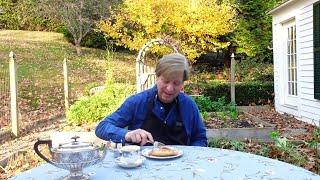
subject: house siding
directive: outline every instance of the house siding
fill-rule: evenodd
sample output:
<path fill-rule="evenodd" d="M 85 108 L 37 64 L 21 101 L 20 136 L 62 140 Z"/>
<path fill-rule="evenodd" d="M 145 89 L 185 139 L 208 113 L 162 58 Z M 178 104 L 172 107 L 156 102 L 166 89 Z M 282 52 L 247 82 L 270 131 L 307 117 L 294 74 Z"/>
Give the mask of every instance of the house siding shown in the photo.
<path fill-rule="evenodd" d="M 318 125 L 320 124 L 320 101 L 315 99 L 314 98 L 314 81 L 313 64 L 314 66 L 313 51 L 313 4 L 319 0 L 311 0 L 309 1 L 295 1 L 272 14 L 273 18 L 273 32 L 274 60 L 275 106 L 277 112 L 286 113 L 294 115 L 298 119 L 310 123 Z M 284 66 L 286 62 L 284 54 L 285 48 L 283 44 L 284 40 L 278 37 L 284 36 L 281 33 L 283 29 L 282 24 L 292 19 L 294 19 L 296 24 L 297 60 L 297 70 L 298 74 L 297 78 L 298 84 L 298 90 L 297 103 L 294 105 L 289 105 L 285 103 L 284 96 L 285 96 L 284 87 L 285 82 L 283 78 L 285 71 Z"/>

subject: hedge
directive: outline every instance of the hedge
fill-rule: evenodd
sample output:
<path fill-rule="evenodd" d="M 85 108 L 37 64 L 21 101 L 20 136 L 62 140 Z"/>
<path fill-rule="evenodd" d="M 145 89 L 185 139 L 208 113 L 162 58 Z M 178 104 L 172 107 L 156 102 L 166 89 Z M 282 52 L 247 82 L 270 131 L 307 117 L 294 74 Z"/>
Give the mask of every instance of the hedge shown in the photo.
<path fill-rule="evenodd" d="M 274 87 L 273 82 L 260 82 L 254 81 L 256 82 L 241 82 L 235 84 L 236 104 L 239 105 L 263 105 L 273 103 L 274 97 Z M 190 84 L 186 85 L 185 90 L 187 94 L 192 94 L 193 90 L 197 87 L 197 91 L 200 91 L 202 95 L 209 97 L 214 101 L 217 101 L 219 98 L 224 97 L 230 102 L 230 82 L 224 82 L 214 81 L 209 83 L 203 83 L 195 85 L 196 84 Z"/>

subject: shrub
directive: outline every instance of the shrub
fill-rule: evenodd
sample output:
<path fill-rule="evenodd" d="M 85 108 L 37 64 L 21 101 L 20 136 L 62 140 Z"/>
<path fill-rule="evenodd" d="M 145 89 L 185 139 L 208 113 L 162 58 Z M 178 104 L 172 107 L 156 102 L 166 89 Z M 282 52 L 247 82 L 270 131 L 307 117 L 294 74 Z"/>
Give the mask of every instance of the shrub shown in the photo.
<path fill-rule="evenodd" d="M 23 30 L 44 31 L 54 31 L 63 24 L 59 21 L 54 17 L 50 16 L 45 16 L 44 10 L 40 6 L 37 1 L 31 0 L 24 0 L 16 1 L 8 0 L 0 1 L 0 6 L 3 13 L 0 17 L 0 25 L 1 29 Z"/>
<path fill-rule="evenodd" d="M 218 98 L 218 100 L 216 101 L 212 101 L 209 97 L 203 96 L 197 96 L 199 97 L 194 97 L 194 99 L 198 106 L 201 114 L 202 118 L 206 120 L 213 115 L 214 116 L 219 118 L 220 119 L 232 119 L 234 120 L 238 118 L 238 114 L 237 109 L 235 104 L 229 103 L 225 100 L 225 97 Z M 210 113 L 210 114 L 207 112 L 216 112 L 214 113 Z"/>
<path fill-rule="evenodd" d="M 89 96 L 91 94 L 89 92 L 91 91 L 89 90 L 95 87 L 100 86 L 102 85 L 97 82 L 93 82 L 88 84 L 84 87 L 83 93 L 85 96 Z"/>
<path fill-rule="evenodd" d="M 221 137 L 223 138 L 209 138 L 208 145 L 210 147 L 216 148 L 229 149 L 239 151 L 245 151 L 245 143 L 240 141 L 227 139 L 228 138 Z"/>
<path fill-rule="evenodd" d="M 294 164 L 300 166 L 306 162 L 306 157 L 302 154 L 299 151 L 299 147 L 294 144 L 284 137 L 284 138 L 279 137 L 279 133 L 277 132 L 271 132 L 269 135 L 269 136 L 273 141 L 274 139 L 274 146 L 271 147 L 271 150 L 269 154 L 269 157 L 283 161 L 289 163 Z"/>
<path fill-rule="evenodd" d="M 108 115 L 115 111 L 123 102 L 129 95 L 133 94 L 135 87 L 131 85 L 125 84 L 116 83 L 112 84 L 111 83 L 107 85 L 105 90 L 90 97 L 86 96 L 76 102 L 70 108 L 67 113 L 67 121 L 73 124 L 91 123 L 96 122 L 100 120 L 107 115 Z"/>
<path fill-rule="evenodd" d="M 229 105 L 226 100 L 225 97 L 221 97 L 217 99 L 217 101 L 212 102 L 212 111 L 216 112 L 228 110 L 229 109 Z"/>
<path fill-rule="evenodd" d="M 80 44 L 81 46 L 93 48 L 105 49 L 106 47 L 106 41 L 105 37 L 102 33 L 95 31 L 90 31 L 82 40 Z M 73 44 L 74 44 L 74 40 L 72 35 L 67 29 L 65 26 L 58 28 L 57 32 L 62 33 L 67 40 L 69 42 Z"/>
<path fill-rule="evenodd" d="M 237 105 L 258 105 L 269 104 L 273 102 L 274 96 L 274 89 L 273 82 L 243 82 L 239 83 L 235 84 L 236 97 L 235 97 Z M 187 94 L 192 94 L 194 90 L 200 91 L 202 95 L 209 97 L 213 101 L 218 101 L 218 99 L 222 97 L 226 97 L 226 100 L 230 102 L 230 83 L 226 82 L 218 81 L 215 81 L 208 83 L 190 84 L 186 85 L 184 89 Z"/>
<path fill-rule="evenodd" d="M 307 143 L 309 147 L 314 148 L 312 149 L 316 149 L 317 148 L 317 144 L 320 144 L 320 127 L 316 126 L 315 127 L 312 133 L 312 139 L 311 141 Z"/>
<path fill-rule="evenodd" d="M 194 97 L 194 99 L 199 108 L 200 111 L 203 112 L 212 112 L 213 110 L 213 102 L 209 97 L 205 96 L 200 96 L 198 97 Z"/>
<path fill-rule="evenodd" d="M 247 59 L 237 63 L 236 68 L 236 72 L 237 80 L 240 81 L 244 82 L 249 81 L 273 81 L 274 78 L 273 73 L 273 64 L 259 62 L 255 61 L 252 59 Z"/>
<path fill-rule="evenodd" d="M 237 82 L 260 81 L 266 81 L 270 82 L 274 80 L 273 64 L 269 63 L 257 62 L 257 60 L 251 59 L 245 56 L 241 61 L 237 61 L 236 65 L 235 74 Z M 207 62 L 206 64 L 195 62 L 197 63 L 192 65 L 192 72 L 191 81 L 196 82 L 207 82 L 216 79 L 227 81 L 230 79 L 230 68 L 224 67 L 215 67 L 216 62 L 212 60 Z"/>
<path fill-rule="evenodd" d="M 252 149 L 252 147 L 253 143 L 246 143 L 241 141 L 233 140 L 228 139 L 224 137 L 219 137 L 221 138 L 209 138 L 208 142 L 208 146 L 210 147 L 217 148 L 228 149 L 245 152 L 252 152 L 256 154 L 275 159 L 285 162 L 300 166 L 306 162 L 306 156 L 301 153 L 298 151 L 298 147 L 289 142 L 285 139 L 277 137 L 271 137 L 275 142 L 269 145 L 264 143 L 255 142 L 254 144 L 258 144 L 257 148 Z"/>

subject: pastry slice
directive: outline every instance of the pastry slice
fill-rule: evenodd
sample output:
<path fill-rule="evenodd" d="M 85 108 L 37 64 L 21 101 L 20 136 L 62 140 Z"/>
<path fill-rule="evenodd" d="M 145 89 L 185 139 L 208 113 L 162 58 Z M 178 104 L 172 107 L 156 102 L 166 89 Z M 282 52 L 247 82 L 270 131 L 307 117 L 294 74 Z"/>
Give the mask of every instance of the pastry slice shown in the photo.
<path fill-rule="evenodd" d="M 155 149 L 151 150 L 149 153 L 150 156 L 165 157 L 170 156 L 174 156 L 178 155 L 179 152 L 169 147 L 166 147 L 165 146 Z"/>

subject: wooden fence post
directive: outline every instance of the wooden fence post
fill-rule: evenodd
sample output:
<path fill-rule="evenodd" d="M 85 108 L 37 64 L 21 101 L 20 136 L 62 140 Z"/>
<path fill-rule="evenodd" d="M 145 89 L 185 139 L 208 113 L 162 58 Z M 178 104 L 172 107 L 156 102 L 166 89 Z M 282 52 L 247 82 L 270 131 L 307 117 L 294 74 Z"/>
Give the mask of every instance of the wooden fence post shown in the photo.
<path fill-rule="evenodd" d="M 63 67 L 64 83 L 64 93 L 65 107 L 65 111 L 66 113 L 69 108 L 69 100 L 68 102 L 69 96 L 69 92 L 68 79 L 68 75 L 67 60 L 65 57 L 63 63 Z"/>
<path fill-rule="evenodd" d="M 17 76 L 16 69 L 15 56 L 13 52 L 11 51 L 9 55 L 10 59 L 9 60 L 10 81 L 10 88 L 11 112 L 11 118 L 12 132 L 17 138 L 19 135 L 19 122 L 18 115 L 17 96 Z"/>
<path fill-rule="evenodd" d="M 234 53 L 232 53 L 231 58 L 231 79 L 230 77 L 231 83 L 231 103 L 234 103 L 235 105 L 235 57 Z"/>

